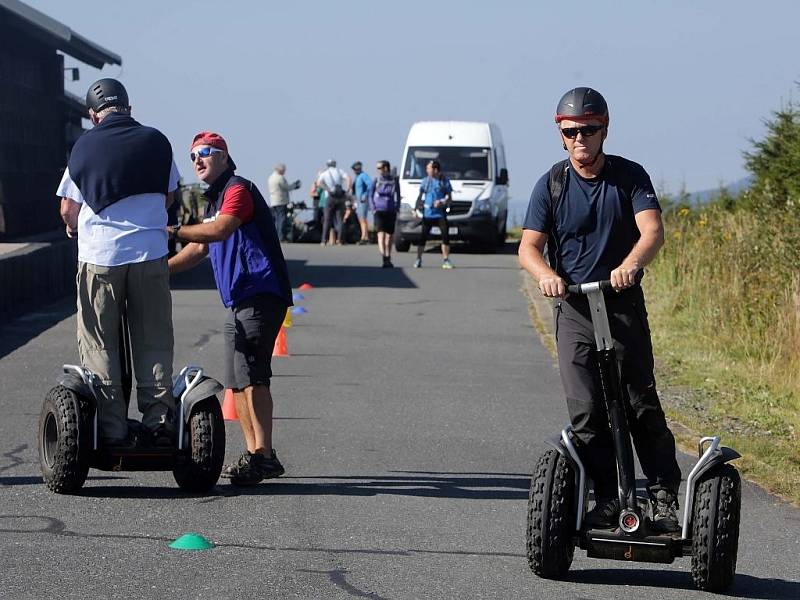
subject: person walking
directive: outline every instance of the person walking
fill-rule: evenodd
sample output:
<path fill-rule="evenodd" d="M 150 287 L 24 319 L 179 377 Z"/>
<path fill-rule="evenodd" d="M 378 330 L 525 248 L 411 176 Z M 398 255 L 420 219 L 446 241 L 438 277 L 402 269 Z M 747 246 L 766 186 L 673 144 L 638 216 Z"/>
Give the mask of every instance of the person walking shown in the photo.
<path fill-rule="evenodd" d="M 359 223 L 361 236 L 358 245 L 364 245 L 369 243 L 368 228 L 369 196 L 369 192 L 372 182 L 370 177 L 363 169 L 362 161 L 355 161 L 351 167 L 354 173 L 353 194 L 355 201 L 357 218 Z"/>
<path fill-rule="evenodd" d="M 681 474 L 675 455 L 675 439 L 668 428 L 656 389 L 653 353 L 643 291 L 640 285 L 643 268 L 652 261 L 665 241 L 660 206 L 650 179 L 642 166 L 624 158 L 603 153 L 603 144 L 608 134 L 609 112 L 605 99 L 596 90 L 582 86 L 568 91 L 559 101 L 555 118 L 561 143 L 569 158 L 554 165 L 535 184 L 525 218 L 518 262 L 532 275 L 544 297 L 553 298 L 558 360 L 568 409 L 579 452 L 594 485 L 595 505 L 585 519 L 590 526 L 615 527 L 619 509 L 616 468 L 611 431 L 600 385 L 600 374 L 594 358 L 594 332 L 587 297 L 566 294 L 566 286 L 610 279 L 614 291 L 606 293 L 606 307 L 618 360 L 631 434 L 653 504 L 653 529 L 665 532 L 679 531 L 677 495 Z M 546 244 L 549 264 L 543 258 Z"/>
<path fill-rule="evenodd" d="M 222 302 L 227 310 L 224 327 L 225 357 L 225 386 L 233 390 L 239 422 L 246 442 L 246 449 L 236 463 L 225 466 L 222 475 L 236 485 L 249 485 L 284 474 L 284 469 L 273 447 L 273 400 L 270 390 L 272 349 L 292 299 L 288 272 L 271 214 L 258 188 L 250 181 L 235 174 L 236 167 L 223 136 L 209 131 L 197 133 L 192 142 L 190 155 L 196 175 L 209 186 L 205 194 L 208 201 L 204 223 L 171 228 L 169 233 L 185 244 L 181 251 L 169 261 L 169 272 L 176 273 L 191 268 L 209 255 Z"/>
<path fill-rule="evenodd" d="M 172 395 L 173 329 L 168 267 L 167 210 L 173 192 L 178 188 L 179 176 L 169 140 L 156 129 L 142 125 L 132 118 L 127 90 L 117 79 L 105 78 L 92 83 L 86 95 L 88 114 L 94 127 L 79 138 L 74 146 L 57 192 L 60 199 L 60 212 L 69 237 L 78 236 L 77 311 L 77 335 L 81 364 L 97 375 L 98 417 L 101 444 L 129 447 L 136 445 L 170 446 L 174 444 L 175 401 Z M 120 324 L 123 312 L 127 313 L 134 375 L 137 383 L 137 400 L 146 434 L 138 437 L 129 431 L 120 364 Z"/>
<path fill-rule="evenodd" d="M 282 163 L 278 163 L 275 167 L 268 179 L 268 187 L 270 202 L 270 206 L 280 242 L 287 241 L 287 235 L 288 231 L 293 224 L 287 222 L 287 209 L 290 199 L 290 191 L 300 189 L 301 183 L 299 179 L 289 184 L 285 177 L 286 169 L 286 165 Z"/>
<path fill-rule="evenodd" d="M 344 216 L 347 199 L 347 191 L 350 187 L 350 178 L 346 173 L 337 167 L 337 162 L 331 158 L 327 163 L 327 167 L 318 178 L 317 183 L 326 193 L 326 198 L 324 212 L 324 219 L 321 243 L 324 245 L 327 241 L 332 225 L 335 225 L 336 243 L 340 245 L 344 243 Z"/>
<path fill-rule="evenodd" d="M 391 260 L 392 239 L 395 229 L 397 215 L 400 205 L 399 181 L 392 173 L 389 161 L 383 160 L 377 163 L 377 169 L 378 175 L 370 187 L 368 195 L 369 199 L 369 208 L 373 213 L 379 251 L 381 255 L 383 268 L 389 268 L 393 267 Z"/>
<path fill-rule="evenodd" d="M 447 214 L 452 198 L 452 187 L 449 180 L 442 171 L 440 161 L 432 160 L 426 166 L 427 176 L 420 182 L 420 190 L 417 202 L 417 210 L 422 212 L 421 231 L 417 251 L 417 258 L 414 264 L 414 268 L 420 268 L 422 264 L 422 257 L 428 237 L 434 227 L 438 228 L 441 236 L 442 269 L 452 269 L 453 265 L 449 259 L 449 230 L 447 218 Z"/>

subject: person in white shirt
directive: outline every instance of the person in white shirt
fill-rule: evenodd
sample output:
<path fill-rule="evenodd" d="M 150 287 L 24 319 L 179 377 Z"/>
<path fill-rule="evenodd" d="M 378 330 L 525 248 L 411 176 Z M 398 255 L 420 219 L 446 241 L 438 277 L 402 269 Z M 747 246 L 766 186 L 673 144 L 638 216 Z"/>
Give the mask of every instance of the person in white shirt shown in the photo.
<path fill-rule="evenodd" d="M 110 446 L 154 445 L 167 446 L 174 444 L 175 403 L 171 390 L 173 343 L 172 309 L 167 260 L 167 207 L 178 185 L 179 175 L 168 140 L 158 130 L 140 125 L 131 117 L 127 93 L 123 85 L 114 79 L 101 79 L 89 88 L 86 101 L 94 128 L 84 133 L 76 142 L 57 192 L 60 202 L 60 212 L 69 237 L 78 236 L 77 333 L 81 363 L 98 376 L 98 418 L 101 442 Z M 127 428 L 127 405 L 123 394 L 120 354 L 120 324 L 123 311 L 127 312 L 138 403 L 147 433 L 135 438 Z"/>
<path fill-rule="evenodd" d="M 344 220 L 345 209 L 351 182 L 350 178 L 345 172 L 338 168 L 335 160 L 331 159 L 327 161 L 327 169 L 322 172 L 317 181 L 319 185 L 326 193 L 327 198 L 324 210 L 324 218 L 321 244 L 326 245 L 332 223 L 334 224 L 337 238 L 336 244 L 343 244 Z"/>
<path fill-rule="evenodd" d="M 286 241 L 287 237 L 287 229 L 292 225 L 286 223 L 287 217 L 287 206 L 290 200 L 289 195 L 290 191 L 298 189 L 302 185 L 299 179 L 291 184 L 288 183 L 285 177 L 286 165 L 282 163 L 275 166 L 273 173 L 269 176 L 268 181 L 269 202 L 278 235 L 280 241 Z"/>

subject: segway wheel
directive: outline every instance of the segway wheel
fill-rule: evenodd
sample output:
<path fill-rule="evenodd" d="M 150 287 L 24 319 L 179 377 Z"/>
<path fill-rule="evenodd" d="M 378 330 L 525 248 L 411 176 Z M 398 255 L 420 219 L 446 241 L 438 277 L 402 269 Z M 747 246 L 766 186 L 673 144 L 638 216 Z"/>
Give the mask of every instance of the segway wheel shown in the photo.
<path fill-rule="evenodd" d="M 574 536 L 575 518 L 575 485 L 574 472 L 568 461 L 555 450 L 550 448 L 540 457 L 532 478 L 529 496 L 527 522 L 527 556 L 530 568 L 538 576 L 549 579 L 562 579 L 572 564 L 575 544 Z"/>
<path fill-rule="evenodd" d="M 73 391 L 61 385 L 57 385 L 47 393 L 41 410 L 39 422 L 39 453 L 41 469 L 44 482 L 51 491 L 61 494 L 72 494 L 80 490 L 86 479 L 89 470 L 91 430 L 90 407 L 88 401 L 82 399 Z"/>
<path fill-rule="evenodd" d="M 186 491 L 199 493 L 208 491 L 215 486 L 221 473 L 225 454 L 225 425 L 219 402 L 215 395 L 195 404 L 186 427 L 184 444 L 185 455 L 180 457 L 172 472 L 178 485 Z"/>
<path fill-rule="evenodd" d="M 735 574 L 738 548 L 741 498 L 741 481 L 737 470 L 731 464 L 724 464 L 703 477 L 695 489 L 692 520 L 692 554 L 691 571 L 695 585 L 701 590 L 719 592 L 726 590 L 732 582 Z"/>
<path fill-rule="evenodd" d="M 395 240 L 395 249 L 399 252 L 408 252 L 411 246 L 411 242 L 398 236 Z"/>

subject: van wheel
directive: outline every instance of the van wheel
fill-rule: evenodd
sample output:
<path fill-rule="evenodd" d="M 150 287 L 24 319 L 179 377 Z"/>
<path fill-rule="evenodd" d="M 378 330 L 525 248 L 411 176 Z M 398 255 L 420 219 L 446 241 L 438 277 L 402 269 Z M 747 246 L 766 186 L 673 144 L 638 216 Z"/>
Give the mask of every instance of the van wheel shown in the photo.
<path fill-rule="evenodd" d="M 497 236 L 496 245 L 500 248 L 504 247 L 506 242 L 507 234 L 507 226 L 504 218 L 502 227 Z"/>

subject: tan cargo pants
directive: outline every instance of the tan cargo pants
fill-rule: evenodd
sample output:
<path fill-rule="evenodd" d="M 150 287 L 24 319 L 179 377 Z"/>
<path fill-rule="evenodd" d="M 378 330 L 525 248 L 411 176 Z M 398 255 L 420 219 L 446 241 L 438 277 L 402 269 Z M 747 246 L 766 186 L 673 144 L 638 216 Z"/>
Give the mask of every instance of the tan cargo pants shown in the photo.
<path fill-rule="evenodd" d="M 171 430 L 175 404 L 171 391 L 173 344 L 172 309 L 167 256 L 156 260 L 111 267 L 79 263 L 77 278 L 78 299 L 77 333 L 80 356 L 83 366 L 94 372 L 100 379 L 98 417 L 101 438 L 105 440 L 119 440 L 127 435 L 127 408 L 122 389 L 122 370 L 120 360 L 119 324 L 122 310 L 126 307 L 130 332 L 132 363 L 137 389 L 138 408 L 143 414 L 142 423 L 151 431 L 163 423 Z"/>

